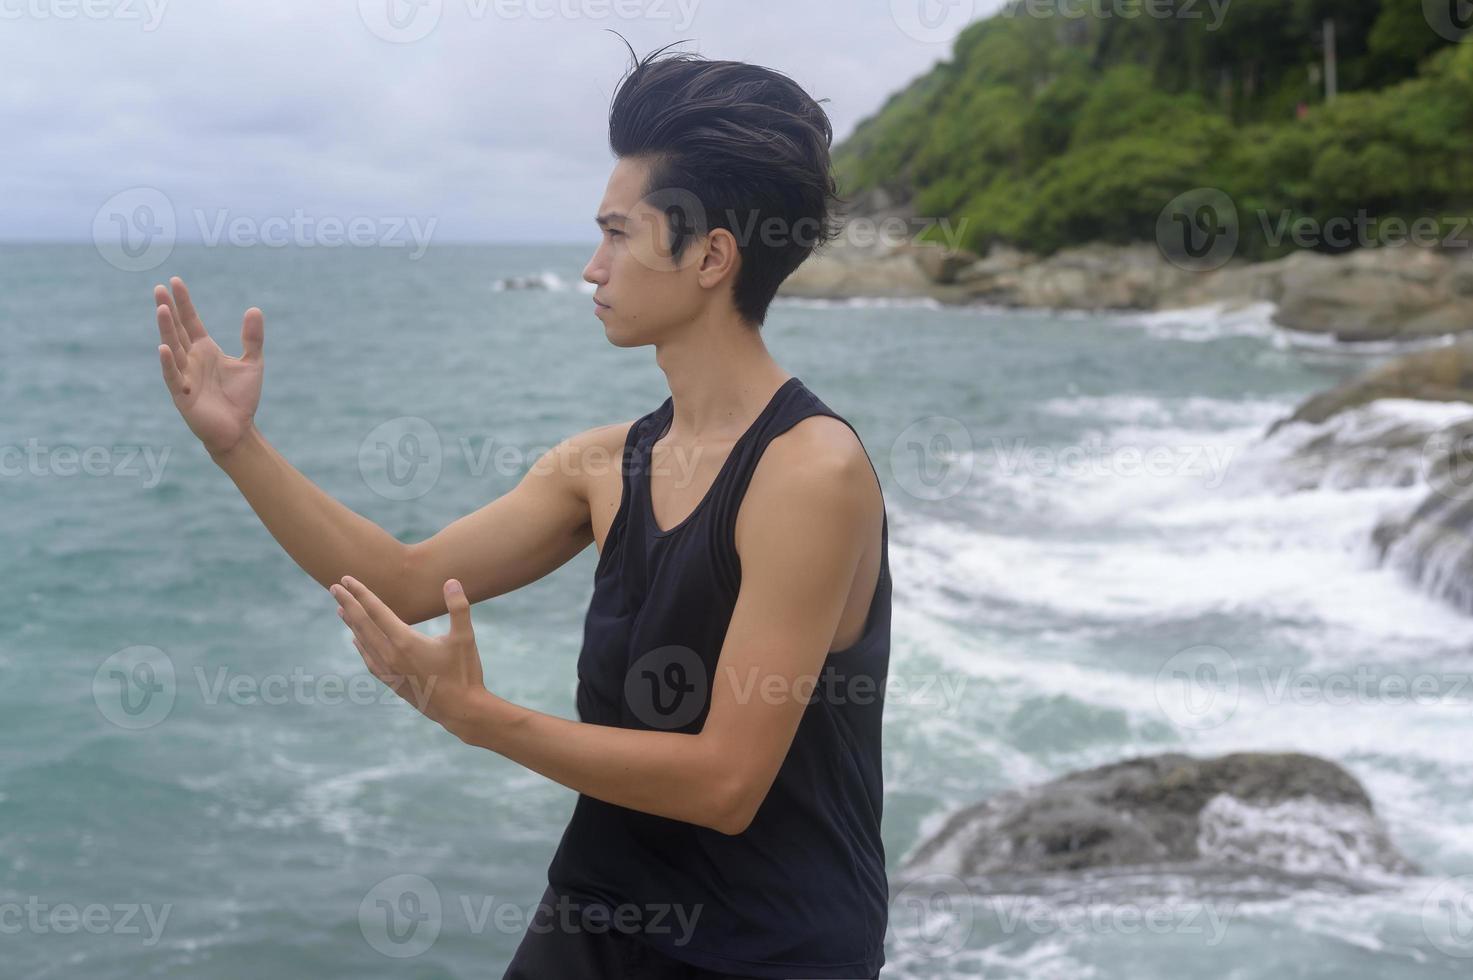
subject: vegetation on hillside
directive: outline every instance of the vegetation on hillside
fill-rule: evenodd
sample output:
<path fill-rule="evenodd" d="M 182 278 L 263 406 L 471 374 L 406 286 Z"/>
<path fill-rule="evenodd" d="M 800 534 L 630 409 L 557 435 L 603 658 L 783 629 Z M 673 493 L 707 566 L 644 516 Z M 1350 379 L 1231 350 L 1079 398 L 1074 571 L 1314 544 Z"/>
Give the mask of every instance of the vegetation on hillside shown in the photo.
<path fill-rule="evenodd" d="M 964 227 L 963 245 L 979 252 L 998 241 L 1045 254 L 1072 243 L 1152 241 L 1162 210 L 1179 195 L 1200 188 L 1218 188 L 1233 200 L 1240 226 L 1239 255 L 1271 258 L 1296 248 L 1290 237 L 1276 242 L 1276 228 L 1306 217 L 1320 227 L 1334 219 L 1403 219 L 1473 213 L 1473 37 L 1456 44 L 1429 25 L 1422 0 L 1230 0 L 1218 24 L 1206 0 L 1172 0 L 1171 6 L 1195 17 L 1038 16 L 1035 1 L 970 25 L 957 39 L 951 57 L 895 95 L 835 151 L 842 194 L 851 198 L 878 187 L 929 217 L 946 217 Z M 1323 75 L 1322 24 L 1334 20 L 1339 95 L 1327 102 Z M 1319 243 L 1328 252 L 1357 243 Z"/>

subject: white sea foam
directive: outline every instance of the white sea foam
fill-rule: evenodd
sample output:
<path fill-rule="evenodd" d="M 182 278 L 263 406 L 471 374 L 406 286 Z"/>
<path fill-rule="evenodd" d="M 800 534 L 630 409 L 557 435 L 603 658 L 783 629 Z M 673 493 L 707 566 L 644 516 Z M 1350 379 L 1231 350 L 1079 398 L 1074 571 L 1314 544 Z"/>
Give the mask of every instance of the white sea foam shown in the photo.
<path fill-rule="evenodd" d="M 569 285 L 561 276 L 549 270 L 544 270 L 538 273 L 507 276 L 495 281 L 491 285 L 491 291 L 498 292 L 531 289 L 552 292 L 565 292 L 569 290 Z"/>
<path fill-rule="evenodd" d="M 774 305 L 813 309 L 916 309 L 939 310 L 949 308 L 932 297 L 852 297 L 830 298 L 779 296 L 774 299 Z"/>
<path fill-rule="evenodd" d="M 1462 814 L 1473 785 L 1462 738 L 1473 692 L 1455 692 L 1457 675 L 1469 672 L 1463 652 L 1473 643 L 1473 620 L 1374 562 L 1369 533 L 1382 515 L 1404 511 L 1426 492 L 1420 484 L 1293 490 L 1276 477 L 1302 441 L 1333 431 L 1342 439 L 1368 439 L 1399 424 L 1431 432 L 1472 415 L 1469 405 L 1385 399 L 1317 427 L 1290 425 L 1265 442 L 1263 431 L 1293 408 L 1289 402 L 1117 395 L 1048 400 L 1037 406 L 1048 415 L 1093 420 L 1106 443 L 1206 447 L 1235 454 L 1223 480 L 1213 487 L 1195 476 L 1144 477 L 1110 472 L 1000 473 L 982 467 L 968 492 L 979 506 L 1006 494 L 1008 511 L 1026 514 L 1044 530 L 979 525 L 966 514 L 942 518 L 893 497 L 891 562 L 896 584 L 896 631 L 915 631 L 928 659 L 981 684 L 967 708 L 994 721 L 958 733 L 944 719 L 914 718 L 916 735 L 935 746 L 970 737 L 1000 769 L 989 780 L 1016 787 L 1130 755 L 1176 750 L 1206 756 L 1238 751 L 1302 751 L 1339 761 L 1361 780 L 1398 847 L 1457 870 L 1473 866 L 1473 835 Z M 1149 657 L 1116 664 L 1097 664 L 1077 651 L 1134 632 L 1148 652 L 1158 629 L 1168 628 L 1159 660 L 1192 641 L 1176 624 L 1218 622 L 1258 621 L 1265 648 L 1233 649 L 1244 682 L 1230 716 L 1204 731 L 1173 726 L 1161 704 Z M 1013 744 L 1000 723 L 1037 697 L 1061 697 L 1128 716 L 1126 740 L 1041 757 Z M 1329 682 L 1361 665 L 1378 677 L 1443 677 L 1443 695 L 1410 703 L 1371 694 L 1339 701 Z M 935 832 L 948 812 L 982 797 L 921 768 L 899 779 L 911 791 L 935 793 L 947 802 L 922 827 L 918 842 Z M 1353 931 L 1311 896 L 1285 913 L 1314 931 L 1345 942 Z M 1362 907 L 1369 920 L 1404 911 L 1395 901 Z M 1294 696 L 1279 684 L 1309 674 L 1308 696 Z"/>
<path fill-rule="evenodd" d="M 1234 336 L 1274 337 L 1280 330 L 1272 321 L 1275 305 L 1268 302 L 1241 304 L 1219 302 L 1196 306 L 1145 312 L 1128 312 L 1108 314 L 1100 318 L 1101 322 L 1113 326 L 1144 330 L 1149 335 L 1158 339 L 1185 342 L 1206 342 Z"/>

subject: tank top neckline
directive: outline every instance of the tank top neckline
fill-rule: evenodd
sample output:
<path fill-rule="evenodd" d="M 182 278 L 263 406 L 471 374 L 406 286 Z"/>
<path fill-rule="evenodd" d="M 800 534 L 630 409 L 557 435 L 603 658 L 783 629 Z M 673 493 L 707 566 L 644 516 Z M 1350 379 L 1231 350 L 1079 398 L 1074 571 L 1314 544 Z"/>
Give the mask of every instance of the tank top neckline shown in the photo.
<path fill-rule="evenodd" d="M 667 431 L 673 415 L 673 396 L 668 396 L 657 412 L 656 420 L 660 429 L 644 448 L 646 465 L 640 466 L 646 523 L 651 537 L 664 538 L 673 535 L 692 522 L 715 494 L 719 486 L 735 463 L 740 449 L 776 409 L 782 397 L 790 388 L 801 385 L 800 379 L 795 375 L 785 380 L 775 391 L 759 414 L 741 435 L 736 439 L 707 491 L 687 516 L 669 529 L 660 529 L 653 510 L 652 491 L 653 446 Z"/>

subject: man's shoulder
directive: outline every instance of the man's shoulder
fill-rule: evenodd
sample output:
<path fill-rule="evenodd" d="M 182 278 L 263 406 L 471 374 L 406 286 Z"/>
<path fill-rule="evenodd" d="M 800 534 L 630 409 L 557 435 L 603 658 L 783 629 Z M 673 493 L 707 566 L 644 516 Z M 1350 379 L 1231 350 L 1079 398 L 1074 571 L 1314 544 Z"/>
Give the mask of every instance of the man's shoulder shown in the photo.
<path fill-rule="evenodd" d="M 832 415 L 814 414 L 803 418 L 772 439 L 762 453 L 752 479 L 749 494 L 776 505 L 788 501 L 806 500 L 858 504 L 863 510 L 882 505 L 876 475 L 864 446 L 853 429 L 843 420 Z"/>
<path fill-rule="evenodd" d="M 566 438 L 563 442 L 571 448 L 585 451 L 593 449 L 614 452 L 621 451 L 626 443 L 629 432 L 638 419 L 598 425 L 574 434 Z"/>

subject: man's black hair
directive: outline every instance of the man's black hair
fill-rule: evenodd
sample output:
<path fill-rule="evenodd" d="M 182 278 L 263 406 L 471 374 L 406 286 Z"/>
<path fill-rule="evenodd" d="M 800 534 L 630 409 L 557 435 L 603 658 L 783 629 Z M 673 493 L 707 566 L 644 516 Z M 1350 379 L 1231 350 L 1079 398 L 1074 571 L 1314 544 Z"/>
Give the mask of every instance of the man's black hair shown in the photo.
<path fill-rule="evenodd" d="M 736 309 L 746 322 L 759 328 L 780 285 L 807 257 L 837 236 L 835 209 L 841 204 L 831 166 L 832 125 L 823 109 L 792 78 L 774 70 L 742 62 L 709 60 L 687 52 L 663 55 L 669 44 L 641 60 L 630 47 L 633 63 L 621 80 L 612 101 L 609 120 L 610 147 L 617 158 L 648 158 L 652 167 L 643 198 L 666 212 L 672 260 L 677 266 L 694 236 L 723 227 L 734 235 L 743 261 L 733 288 Z"/>

